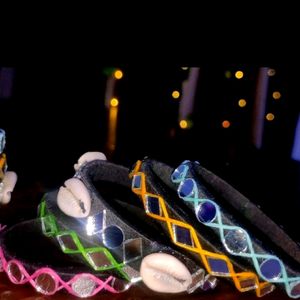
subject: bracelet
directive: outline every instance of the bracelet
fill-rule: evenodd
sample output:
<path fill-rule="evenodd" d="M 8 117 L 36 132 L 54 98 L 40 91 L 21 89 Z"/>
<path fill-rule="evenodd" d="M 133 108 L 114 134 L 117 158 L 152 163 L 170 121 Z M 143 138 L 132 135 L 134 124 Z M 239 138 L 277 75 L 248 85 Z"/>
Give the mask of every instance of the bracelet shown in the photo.
<path fill-rule="evenodd" d="M 207 189 L 205 183 L 204 178 L 212 184 L 227 191 L 231 190 L 231 195 L 235 194 L 235 197 L 227 197 L 223 203 L 228 199 L 242 199 L 238 193 L 230 186 L 215 175 L 207 171 L 197 162 L 184 161 L 173 173 L 171 177 L 173 182 L 178 186 L 178 196 L 183 199 L 185 204 L 193 210 L 199 222 L 211 228 L 219 237 L 225 249 L 232 255 L 244 258 L 250 260 L 259 276 L 264 280 L 274 283 L 283 285 L 289 297 L 296 298 L 300 298 L 300 275 L 276 256 L 270 253 L 262 243 L 252 236 L 242 227 L 240 227 L 230 214 L 225 209 Z M 246 210 L 248 215 L 255 213 L 255 218 L 248 220 L 258 226 L 260 221 L 265 226 L 260 226 L 260 230 L 268 237 L 268 233 L 272 233 L 270 236 L 274 243 L 279 242 L 282 249 L 287 251 L 293 249 L 293 253 L 297 252 L 296 246 L 299 254 L 299 247 L 270 219 L 248 200 L 243 199 L 243 201 L 239 201 L 240 205 L 236 203 L 235 206 L 239 211 L 239 213 L 245 215 L 244 211 Z M 266 244 L 266 238 L 263 243 Z"/>
<path fill-rule="evenodd" d="M 61 267 L 50 268 L 48 263 L 45 263 L 45 266 L 41 266 L 42 263 L 38 262 L 36 264 L 28 263 L 28 259 L 25 254 L 23 262 L 15 258 L 15 254 L 11 247 L 11 235 L 17 231 L 21 232 L 23 226 L 27 229 L 33 228 L 32 227 L 34 220 L 20 223 L 10 228 L 0 225 L 0 239 L 1 243 L 0 250 L 0 272 L 5 272 L 12 283 L 17 284 L 24 284 L 29 283 L 39 292 L 45 295 L 54 295 L 58 290 L 64 289 L 71 294 L 80 297 L 87 297 L 95 295 L 102 291 L 107 291 L 113 293 L 118 293 L 124 291 L 119 288 L 129 288 L 125 285 L 122 286 L 122 280 L 112 276 L 105 276 L 99 277 L 99 275 L 84 271 L 83 272 L 75 266 L 65 267 L 63 271 Z M 21 248 L 17 250 L 24 253 L 24 248 Z M 30 231 L 22 230 L 30 235 Z M 24 247 L 27 247 L 26 242 Z"/>
<path fill-rule="evenodd" d="M 17 181 L 17 175 L 16 173 L 11 171 L 7 171 L 8 166 L 7 165 L 7 158 L 5 153 L 3 152 L 5 147 L 6 141 L 6 135 L 4 130 L 0 128 L 0 204 L 7 204 L 11 199 L 11 194 L 13 191 Z"/>
<path fill-rule="evenodd" d="M 45 295 L 54 295 L 58 290 L 64 289 L 71 294 L 78 297 L 88 297 L 93 296 L 103 290 L 113 293 L 118 293 L 118 291 L 111 285 L 115 283 L 116 278 L 109 276 L 106 280 L 102 280 L 92 274 L 88 273 L 77 274 L 68 281 L 64 281 L 59 275 L 59 274 L 49 267 L 40 268 L 30 275 L 21 262 L 15 259 L 6 260 L 2 249 L 0 246 L 0 270 L 5 272 L 12 283 L 17 284 L 25 284 L 28 282 L 39 292 Z"/>

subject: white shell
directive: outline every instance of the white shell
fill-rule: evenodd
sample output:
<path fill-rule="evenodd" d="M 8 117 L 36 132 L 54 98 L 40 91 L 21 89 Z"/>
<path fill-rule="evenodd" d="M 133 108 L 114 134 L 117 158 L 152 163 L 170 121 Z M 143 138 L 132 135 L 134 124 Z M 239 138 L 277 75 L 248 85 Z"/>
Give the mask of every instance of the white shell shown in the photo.
<path fill-rule="evenodd" d="M 0 196 L 0 203 L 6 204 L 10 201 L 11 197 L 11 192 L 13 191 L 17 181 L 17 175 L 16 173 L 11 171 L 7 171 L 5 174 L 5 175 L 2 182 L 3 183 L 2 194 L 2 199 Z"/>
<path fill-rule="evenodd" d="M 106 156 L 101 152 L 85 152 L 78 160 L 78 161 L 74 166 L 75 172 L 76 170 L 77 172 L 81 165 L 87 162 L 94 160 L 106 160 Z"/>
<path fill-rule="evenodd" d="M 192 277 L 189 271 L 183 263 L 173 256 L 165 253 L 155 253 L 147 256 L 142 260 L 140 271 L 141 276 L 144 283 L 147 287 L 157 292 L 168 293 L 179 293 L 187 290 L 188 286 L 192 283 Z"/>
<path fill-rule="evenodd" d="M 57 198 L 57 203 L 59 208 L 67 215 L 76 218 L 81 218 L 89 216 L 91 205 L 91 199 L 88 191 L 86 187 L 80 179 L 76 178 L 72 178 L 65 181 L 65 187 L 61 186 L 58 193 Z"/>

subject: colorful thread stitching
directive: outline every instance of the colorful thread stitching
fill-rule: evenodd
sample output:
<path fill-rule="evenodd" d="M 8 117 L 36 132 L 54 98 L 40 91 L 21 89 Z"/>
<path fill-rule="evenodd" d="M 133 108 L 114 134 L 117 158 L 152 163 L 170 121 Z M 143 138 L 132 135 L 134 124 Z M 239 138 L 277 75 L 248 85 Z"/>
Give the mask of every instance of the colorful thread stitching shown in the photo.
<path fill-rule="evenodd" d="M 129 175 L 132 179 L 132 191 L 142 199 L 146 213 L 151 217 L 160 221 L 164 221 L 167 225 L 172 242 L 178 246 L 188 250 L 199 254 L 204 265 L 208 272 L 216 276 L 231 277 L 236 287 L 239 291 L 244 292 L 255 288 L 257 297 L 260 297 L 274 290 L 275 286 L 271 285 L 267 282 L 260 283 L 257 275 L 251 272 L 245 272 L 237 273 L 235 272 L 232 264 L 227 256 L 208 251 L 203 249 L 194 228 L 190 225 L 181 221 L 169 218 L 168 211 L 163 198 L 161 196 L 146 192 L 146 175 L 140 171 L 141 161 L 138 160 L 133 170 Z M 194 244 L 193 247 L 177 242 L 174 233 L 172 229 L 172 225 L 176 225 L 189 230 Z M 229 272 L 228 275 L 214 273 L 209 264 L 207 257 L 210 258 L 225 261 Z M 147 196 L 153 197 L 158 199 L 162 212 L 162 216 L 147 211 Z M 135 185 L 135 179 L 140 185 L 139 189 Z M 248 287 L 249 283 L 256 283 L 253 285 Z"/>
<path fill-rule="evenodd" d="M 216 210 L 216 217 L 213 221 L 209 222 L 203 222 L 204 225 L 215 228 L 219 229 L 219 234 L 221 241 L 226 249 L 224 230 L 242 230 L 245 234 L 248 246 L 247 249 L 249 249 L 249 253 L 242 252 L 238 253 L 230 252 L 232 255 L 250 258 L 252 261 L 257 272 L 261 278 L 269 282 L 276 283 L 284 283 L 287 294 L 292 298 L 299 298 L 300 294 L 297 296 L 291 294 L 292 288 L 289 283 L 292 282 L 300 283 L 300 277 L 296 277 L 292 278 L 288 277 L 284 264 L 282 263 L 280 259 L 273 255 L 265 254 L 259 254 L 255 253 L 252 243 L 248 233 L 241 227 L 228 225 L 223 224 L 222 219 L 222 213 L 219 206 L 215 202 L 210 199 L 198 197 L 199 193 L 196 181 L 191 176 L 187 176 L 189 169 L 187 163 L 191 163 L 188 161 L 184 161 L 174 172 L 181 166 L 185 167 L 178 178 L 179 179 L 173 179 L 173 176 L 171 176 L 173 182 L 179 183 L 179 184 L 188 178 L 194 182 L 194 188 L 192 197 L 183 197 L 178 193 L 179 197 L 185 201 L 193 203 L 195 211 L 199 204 L 205 202 L 210 202 L 215 206 Z M 280 265 L 281 269 L 281 277 L 274 279 L 269 279 L 264 276 L 261 272 L 259 264 L 258 259 L 273 259 L 277 260 Z"/>

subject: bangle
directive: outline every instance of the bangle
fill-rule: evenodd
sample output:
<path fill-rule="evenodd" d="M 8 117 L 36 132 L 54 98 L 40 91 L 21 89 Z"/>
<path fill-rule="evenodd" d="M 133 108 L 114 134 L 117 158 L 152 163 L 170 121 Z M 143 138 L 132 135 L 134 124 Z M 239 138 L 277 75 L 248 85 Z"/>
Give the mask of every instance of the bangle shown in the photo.
<path fill-rule="evenodd" d="M 0 270 L 5 272 L 12 283 L 17 284 L 24 284 L 28 282 L 39 292 L 45 295 L 54 295 L 58 290 L 64 289 L 71 294 L 78 297 L 88 297 L 96 295 L 100 291 L 105 290 L 114 293 L 119 293 L 111 284 L 115 283 L 116 278 L 110 275 L 107 279 L 103 280 L 90 273 L 77 274 L 67 281 L 63 280 L 61 276 L 54 270 L 48 267 L 40 268 L 30 275 L 21 262 L 15 259 L 6 260 L 2 249 L 0 246 L 0 256 L 1 266 Z"/>
<path fill-rule="evenodd" d="M 5 147 L 6 141 L 6 137 L 5 132 L 4 130 L 0 128 L 0 204 L 7 204 L 11 199 L 11 194 L 13 191 L 17 181 L 17 175 L 16 173 L 11 171 L 7 171 L 8 166 L 7 165 L 7 158 L 5 153 L 3 152 Z"/>
<path fill-rule="evenodd" d="M 230 277 L 239 291 L 244 292 L 250 290 L 255 289 L 257 296 L 262 296 L 274 290 L 275 286 L 267 282 L 259 282 L 258 276 L 254 273 L 249 271 L 240 272 L 236 272 L 233 265 L 245 269 L 242 265 L 230 260 L 226 255 L 219 253 L 215 253 L 221 251 L 216 246 L 211 243 L 206 230 L 195 224 L 193 216 L 181 205 L 177 195 L 174 193 L 176 186 L 172 183 L 171 178 L 172 168 L 162 163 L 146 158 L 142 161 L 137 161 L 130 175 L 132 178 L 132 191 L 139 196 L 143 203 L 146 214 L 161 224 L 163 229 L 167 231 L 172 242 L 179 247 L 195 254 L 200 258 L 207 271 L 214 276 L 226 277 Z M 212 251 L 206 250 L 210 248 Z"/>
<path fill-rule="evenodd" d="M 112 292 L 122 292 L 141 280 L 140 270 L 143 261 L 153 275 L 153 280 L 146 280 L 145 284 L 150 283 L 148 287 L 158 291 L 169 292 L 179 292 L 185 290 L 191 292 L 199 288 L 205 289 L 214 287 L 216 282 L 212 276 L 207 276 L 194 260 L 178 251 L 166 243 L 154 229 L 156 225 L 143 218 L 144 210 L 135 205 L 130 205 L 131 200 L 137 204 L 136 197 L 131 191 L 130 187 L 129 170 L 124 167 L 100 160 L 95 160 L 82 165 L 76 173 L 75 179 L 81 182 L 91 195 L 91 203 L 87 217 L 77 218 L 65 214 L 57 205 L 59 191 L 55 190 L 47 193 L 43 198 L 39 207 L 39 218 L 20 223 L 2 231 L 0 236 L 2 265 L 2 270 L 6 272 L 11 281 L 16 284 L 31 283 L 39 292 L 50 295 L 63 288 L 76 295 L 82 297 L 92 296 L 101 289 L 106 289 Z M 171 263 L 166 265 L 164 271 L 160 266 L 155 271 L 155 260 L 162 257 Z M 89 209 L 83 192 L 79 197 L 86 206 L 80 208 Z M 174 286 L 160 282 L 171 279 Z M 178 266 L 187 273 L 182 274 L 175 269 Z M 27 241 L 20 248 L 20 240 Z M 68 198 L 70 205 L 74 205 L 72 199 Z M 78 188 L 74 184 L 71 188 Z M 173 273 L 168 276 L 168 272 Z"/>
<path fill-rule="evenodd" d="M 7 163 L 6 154 L 3 152 L 5 148 L 6 142 L 6 134 L 4 130 L 0 128 L 0 194 L 1 192 L 2 186 L 2 182 L 4 178 L 5 173 L 7 170 Z M 0 203 L 1 201 L 1 196 L 0 198 Z"/>
<path fill-rule="evenodd" d="M 99 274 L 88 272 L 78 265 L 70 264 L 65 259 L 65 264 L 63 268 L 61 266 L 49 267 L 49 263 L 43 263 L 37 261 L 33 263 L 28 261 L 28 255 L 34 255 L 31 253 L 24 253 L 28 247 L 28 243 L 20 247 L 16 247 L 12 248 L 12 243 L 16 244 L 19 237 L 17 233 L 21 233 L 24 238 L 31 236 L 30 230 L 34 228 L 37 224 L 38 220 L 32 220 L 23 222 L 8 228 L 4 226 L 0 226 L 1 230 L 0 239 L 1 243 L 0 250 L 0 272 L 5 272 L 12 283 L 17 284 L 24 284 L 29 283 L 39 292 L 45 295 L 54 295 L 58 290 L 64 289 L 71 294 L 80 297 L 87 297 L 92 296 L 102 291 L 107 291 L 113 293 L 120 293 L 119 287 L 122 281 L 116 277 L 110 276 L 99 276 Z M 55 255 L 55 249 L 49 244 L 43 249 L 36 249 L 35 254 L 48 249 L 48 254 Z M 16 256 L 23 257 L 23 262 L 15 258 Z M 28 250 L 33 251 L 32 248 Z"/>
<path fill-rule="evenodd" d="M 214 174 L 206 170 L 197 162 L 184 161 L 172 174 L 172 181 L 178 186 L 178 195 L 188 207 L 193 210 L 199 222 L 211 228 L 218 236 L 227 252 L 234 256 L 245 259 L 253 264 L 257 273 L 262 279 L 272 283 L 283 285 L 289 297 L 294 298 L 300 298 L 300 275 L 292 267 L 285 263 L 277 256 L 269 253 L 274 252 L 274 248 L 270 247 L 273 251 L 267 249 L 268 244 L 273 244 L 276 248 L 280 247 L 285 254 L 294 253 L 291 255 L 296 260 L 298 254 L 298 261 L 300 252 L 296 243 L 278 226 L 257 207 L 232 187 Z M 264 244 L 258 240 L 257 235 L 249 235 L 249 229 L 245 230 L 246 226 L 240 226 L 242 216 L 252 225 L 256 227 L 256 233 L 259 228 L 260 234 L 264 234 Z M 208 189 L 208 185 L 212 191 L 218 189 L 219 194 L 223 195 L 218 201 Z M 226 210 L 225 204 L 233 206 L 237 212 L 233 215 Z M 240 217 L 239 223 L 234 218 Z"/>

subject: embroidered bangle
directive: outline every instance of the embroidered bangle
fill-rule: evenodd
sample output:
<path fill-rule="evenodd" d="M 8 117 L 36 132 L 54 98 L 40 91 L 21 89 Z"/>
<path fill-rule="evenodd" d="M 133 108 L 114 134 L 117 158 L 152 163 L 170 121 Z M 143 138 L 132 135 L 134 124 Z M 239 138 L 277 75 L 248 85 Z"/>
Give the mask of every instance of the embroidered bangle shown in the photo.
<path fill-rule="evenodd" d="M 69 254 L 81 254 L 82 256 L 93 269 L 97 271 L 103 271 L 115 269 L 121 277 L 127 280 L 130 280 L 126 272 L 123 271 L 123 267 L 126 265 L 124 262 L 118 263 L 108 249 L 100 246 L 96 247 L 85 248 L 77 235 L 76 231 L 72 230 L 60 230 L 57 224 L 55 216 L 47 212 L 45 198 L 43 198 L 39 208 L 39 216 L 41 219 L 42 225 L 42 229 L 44 234 L 49 237 L 53 237 L 57 239 L 61 248 L 64 253 Z"/>
<path fill-rule="evenodd" d="M 3 152 L 5 147 L 6 141 L 6 137 L 5 132 L 4 130 L 0 128 L 0 204 L 7 204 L 11 199 L 11 194 L 14 189 L 15 186 L 17 181 L 17 175 L 16 173 L 11 171 L 7 171 L 8 166 L 7 165 L 7 158 L 5 153 Z"/>
<path fill-rule="evenodd" d="M 4 179 L 4 175 L 7 169 L 6 156 L 6 154 L 5 153 L 1 153 L 0 156 L 0 180 L 1 184 L 3 179 Z"/>
<path fill-rule="evenodd" d="M 178 196 L 182 199 L 187 206 L 193 209 L 198 221 L 209 227 L 211 227 L 219 237 L 225 249 L 232 255 L 244 258 L 249 259 L 254 266 L 256 271 L 262 279 L 269 282 L 283 285 L 289 297 L 296 298 L 300 298 L 300 278 L 299 274 L 285 264 L 276 256 L 270 253 L 262 243 L 258 243 L 257 238 L 251 237 L 244 227 L 240 227 L 234 219 L 207 189 L 202 179 L 207 172 L 202 168 L 198 162 L 184 161 L 173 173 L 171 177 L 173 182 L 177 184 L 178 188 Z M 248 220 L 254 223 L 258 219 L 264 220 L 264 226 L 260 228 L 262 232 L 267 224 L 270 228 L 267 230 L 272 231 L 272 238 L 275 240 L 274 236 L 277 232 L 290 248 L 293 247 L 293 241 L 271 220 L 265 215 L 255 206 L 250 206 L 248 202 L 247 211 L 254 210 L 256 213 L 256 220 Z M 232 187 L 225 183 L 220 183 L 219 188 L 223 186 L 226 190 L 230 189 L 234 192 Z M 241 205 L 240 212 L 244 210 Z M 214 175 L 215 180 L 220 180 Z"/>
<path fill-rule="evenodd" d="M 4 178 L 5 173 L 7 170 L 7 163 L 6 154 L 3 152 L 5 147 L 6 141 L 6 134 L 4 130 L 0 128 L 0 193 L 1 191 L 1 184 Z"/>
<path fill-rule="evenodd" d="M 29 283 L 39 292 L 45 295 L 53 295 L 58 291 L 64 289 L 74 296 L 81 297 L 87 297 L 92 296 L 102 291 L 107 291 L 113 293 L 118 293 L 128 288 L 123 280 L 110 276 L 99 276 L 99 274 L 86 272 L 86 269 L 70 263 L 65 260 L 65 265 L 62 266 L 57 263 L 53 262 L 57 257 L 50 244 L 44 248 L 37 248 L 37 251 L 33 250 L 32 245 L 29 245 L 28 239 L 23 247 L 16 248 L 12 246 L 12 238 L 15 239 L 13 243 L 17 244 L 16 238 L 20 239 L 18 233 L 22 233 L 23 238 L 30 237 L 30 229 L 35 229 L 37 220 L 31 220 L 9 227 L 0 225 L 0 239 L 1 243 L 0 250 L 0 272 L 5 272 L 12 283 L 17 284 L 24 284 Z M 44 254 L 39 254 L 40 251 L 45 251 L 47 248 L 50 254 L 56 257 L 52 259 L 48 259 L 44 266 L 40 261 L 34 262 L 27 256 L 33 256 L 37 259 Z M 29 249 L 35 252 L 35 254 L 25 252 Z M 23 260 L 16 259 L 16 256 L 20 257 Z M 37 243 L 34 247 L 39 247 L 39 243 Z M 36 240 L 34 236 L 31 240 Z M 54 267 L 50 268 L 51 263 Z"/>
<path fill-rule="evenodd" d="M 165 225 L 173 243 L 182 248 L 197 254 L 201 259 L 207 271 L 216 276 L 227 277 L 231 277 L 237 289 L 242 292 L 255 289 L 257 296 L 262 296 L 274 290 L 274 285 L 264 282 L 260 283 L 256 274 L 252 272 L 236 272 L 232 263 L 227 256 L 220 253 L 216 253 L 205 249 L 204 244 L 212 249 L 217 250 L 207 239 L 202 238 L 202 232 L 196 231 L 194 227 L 190 224 L 189 218 L 181 208 L 177 204 L 178 200 L 174 199 L 170 199 L 162 187 L 163 182 L 161 180 L 164 173 L 164 189 L 168 185 L 170 189 L 176 190 L 170 179 L 172 169 L 161 163 L 157 163 L 156 173 L 152 168 L 155 162 L 147 158 L 142 161 L 138 161 L 130 174 L 132 178 L 132 189 L 135 194 L 139 195 L 143 203 L 145 211 L 150 217 L 159 221 Z"/>
<path fill-rule="evenodd" d="M 102 280 L 92 274 L 88 273 L 77 274 L 67 281 L 64 281 L 59 275 L 59 274 L 49 267 L 40 268 L 30 275 L 29 273 L 20 261 L 13 259 L 7 260 L 4 255 L 3 249 L 0 246 L 0 271 L 5 272 L 12 283 L 17 284 L 24 284 L 29 283 L 39 292 L 45 295 L 53 295 L 58 291 L 64 289 L 74 296 L 83 297 L 83 298 L 93 296 L 103 290 L 113 293 L 119 293 L 111 285 L 117 279 L 110 275 L 106 280 Z"/>

